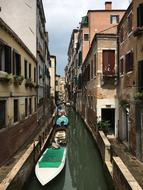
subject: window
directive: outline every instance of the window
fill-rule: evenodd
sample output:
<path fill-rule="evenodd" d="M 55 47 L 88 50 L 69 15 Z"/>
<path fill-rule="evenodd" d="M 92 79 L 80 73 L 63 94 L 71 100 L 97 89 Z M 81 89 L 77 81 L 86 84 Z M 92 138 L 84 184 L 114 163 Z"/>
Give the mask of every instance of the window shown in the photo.
<path fill-rule="evenodd" d="M 115 24 L 119 23 L 119 15 L 111 15 L 110 18 L 110 22 L 111 24 Z"/>
<path fill-rule="evenodd" d="M 24 63 L 25 75 L 25 79 L 27 79 L 27 61 L 25 59 Z"/>
<path fill-rule="evenodd" d="M 143 92 L 143 73 L 142 75 L 143 67 L 143 60 L 142 60 L 138 62 L 138 90 L 139 92 Z"/>
<path fill-rule="evenodd" d="M 133 53 L 131 50 L 127 55 L 126 53 L 125 60 L 125 72 L 127 73 L 133 70 Z"/>
<path fill-rule="evenodd" d="M 143 25 L 143 3 L 139 4 L 139 5 L 137 9 L 137 27 L 142 27 Z"/>
<path fill-rule="evenodd" d="M 41 73 L 41 69 L 39 65 L 39 80 L 42 76 Z"/>
<path fill-rule="evenodd" d="M 124 31 L 123 26 L 120 30 L 120 35 L 119 33 L 120 37 L 120 42 L 123 42 L 124 40 Z"/>
<path fill-rule="evenodd" d="M 84 41 L 89 41 L 89 34 L 84 34 Z"/>
<path fill-rule="evenodd" d="M 14 122 L 17 122 L 18 120 L 18 111 L 19 113 L 18 106 L 18 99 L 15 99 L 14 102 Z"/>
<path fill-rule="evenodd" d="M 34 82 L 36 82 L 36 68 L 34 66 Z"/>
<path fill-rule="evenodd" d="M 123 75 L 124 69 L 124 59 L 122 57 L 120 60 L 120 75 Z"/>
<path fill-rule="evenodd" d="M 91 60 L 90 69 L 90 79 L 93 79 L 93 60 Z"/>
<path fill-rule="evenodd" d="M 132 30 L 132 12 L 128 17 L 128 32 L 129 34 Z"/>
<path fill-rule="evenodd" d="M 90 64 L 88 64 L 88 65 L 85 72 L 87 73 L 85 73 L 86 77 L 86 81 L 89 81 L 90 79 Z"/>
<path fill-rule="evenodd" d="M 78 55 L 78 65 L 79 67 L 82 63 L 82 52 L 80 51 Z"/>
<path fill-rule="evenodd" d="M 37 100 L 35 96 L 34 100 L 35 108 L 35 113 L 37 109 Z"/>
<path fill-rule="evenodd" d="M 29 64 L 29 79 L 31 79 L 31 64 Z"/>
<path fill-rule="evenodd" d="M 29 99 L 25 98 L 25 117 L 27 117 L 28 113 L 28 100 Z"/>
<path fill-rule="evenodd" d="M 29 114 L 32 114 L 32 98 L 29 98 Z"/>
<path fill-rule="evenodd" d="M 103 50 L 103 74 L 106 75 L 114 75 L 115 73 L 115 50 Z"/>
<path fill-rule="evenodd" d="M 16 53 L 18 52 L 13 51 L 13 74 L 15 75 L 19 75 L 17 76 L 21 75 L 21 58 L 20 54 Z"/>
<path fill-rule="evenodd" d="M 5 127 L 6 124 L 5 121 L 6 107 L 6 101 L 5 100 L 1 100 L 0 103 L 0 129 L 4 127 Z"/>
<path fill-rule="evenodd" d="M 11 47 L 10 47 L 6 45 L 1 42 L 0 43 L 0 70 L 4 71 L 8 73 L 11 73 Z"/>
<path fill-rule="evenodd" d="M 96 53 L 94 56 L 94 74 L 96 77 Z"/>

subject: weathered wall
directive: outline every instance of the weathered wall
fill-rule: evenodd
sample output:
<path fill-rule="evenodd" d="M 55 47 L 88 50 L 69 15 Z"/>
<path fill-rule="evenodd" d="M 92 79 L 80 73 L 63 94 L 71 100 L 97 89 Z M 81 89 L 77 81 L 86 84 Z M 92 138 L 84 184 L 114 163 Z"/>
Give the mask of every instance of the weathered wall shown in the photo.
<path fill-rule="evenodd" d="M 0 144 L 3 146 L 0 146 L 0 165 L 8 159 L 23 145 L 36 130 L 37 128 L 37 118 L 36 114 L 32 116 L 18 124 L 14 126 L 9 128 L 5 128 L 0 131 Z"/>

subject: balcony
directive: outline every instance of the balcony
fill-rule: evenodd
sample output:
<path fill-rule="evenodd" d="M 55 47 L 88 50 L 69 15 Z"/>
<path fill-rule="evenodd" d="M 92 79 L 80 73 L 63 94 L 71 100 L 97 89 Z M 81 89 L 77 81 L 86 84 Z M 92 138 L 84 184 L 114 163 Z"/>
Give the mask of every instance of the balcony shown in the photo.
<path fill-rule="evenodd" d="M 102 86 L 108 85 L 115 86 L 118 84 L 118 76 L 116 74 L 112 75 L 111 74 L 109 75 L 105 74 L 107 75 L 103 74 L 100 76 L 101 83 L 101 87 Z"/>

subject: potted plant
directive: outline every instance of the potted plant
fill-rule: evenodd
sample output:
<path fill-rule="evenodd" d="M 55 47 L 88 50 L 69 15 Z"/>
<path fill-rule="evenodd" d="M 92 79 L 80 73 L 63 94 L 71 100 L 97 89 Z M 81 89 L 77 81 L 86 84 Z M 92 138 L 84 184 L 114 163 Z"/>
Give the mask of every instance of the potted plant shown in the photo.
<path fill-rule="evenodd" d="M 24 80 L 24 77 L 21 75 L 15 75 L 14 78 L 14 84 L 19 85 L 21 85 L 23 80 Z"/>
<path fill-rule="evenodd" d="M 135 100 L 139 100 L 143 101 L 143 92 L 137 92 L 136 94 L 135 92 L 134 98 Z"/>
<path fill-rule="evenodd" d="M 35 86 L 31 79 L 29 78 L 30 79 L 26 79 L 25 87 L 27 87 L 31 88 L 35 87 Z"/>
<path fill-rule="evenodd" d="M 103 131 L 106 135 L 108 133 L 110 125 L 110 122 L 107 120 L 101 120 L 97 122 L 96 125 L 97 129 Z"/>

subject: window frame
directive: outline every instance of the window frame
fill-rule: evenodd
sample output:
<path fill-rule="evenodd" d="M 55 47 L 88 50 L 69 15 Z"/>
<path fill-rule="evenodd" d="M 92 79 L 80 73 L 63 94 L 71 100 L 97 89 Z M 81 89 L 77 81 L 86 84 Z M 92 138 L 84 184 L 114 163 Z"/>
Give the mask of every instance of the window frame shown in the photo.
<path fill-rule="evenodd" d="M 118 24 L 119 22 L 119 15 L 110 15 L 110 23 L 112 24 Z M 115 23 L 113 22 L 113 18 L 116 18 L 116 22 Z"/>

